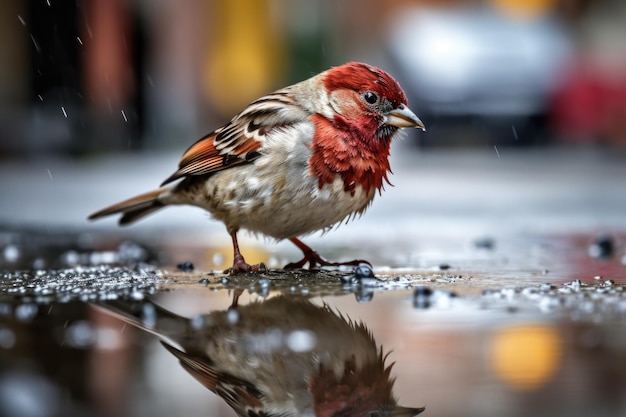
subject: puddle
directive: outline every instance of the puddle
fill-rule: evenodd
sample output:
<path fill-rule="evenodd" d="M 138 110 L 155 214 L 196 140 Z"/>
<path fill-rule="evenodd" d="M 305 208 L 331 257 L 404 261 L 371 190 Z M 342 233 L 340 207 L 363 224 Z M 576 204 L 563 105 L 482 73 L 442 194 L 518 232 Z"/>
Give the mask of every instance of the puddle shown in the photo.
<path fill-rule="evenodd" d="M 261 407 L 271 402 L 275 415 L 389 415 L 399 404 L 407 408 L 405 415 L 414 415 L 424 406 L 423 416 L 577 416 L 626 416 L 626 276 L 621 236 L 611 241 L 608 254 L 606 241 L 590 236 L 549 237 L 511 243 L 481 239 L 461 248 L 456 241 L 429 251 L 396 252 L 391 257 L 382 250 L 374 256 L 388 262 L 371 270 L 283 271 L 274 267 L 264 275 L 227 277 L 220 271 L 222 249 L 150 247 L 146 244 L 111 238 L 99 240 L 76 234 L 57 241 L 4 234 L 0 271 L 0 416 L 250 416 L 273 415 Z M 290 254 L 270 253 L 262 261 L 279 263 Z M 235 413 L 245 399 L 251 408 Z"/>

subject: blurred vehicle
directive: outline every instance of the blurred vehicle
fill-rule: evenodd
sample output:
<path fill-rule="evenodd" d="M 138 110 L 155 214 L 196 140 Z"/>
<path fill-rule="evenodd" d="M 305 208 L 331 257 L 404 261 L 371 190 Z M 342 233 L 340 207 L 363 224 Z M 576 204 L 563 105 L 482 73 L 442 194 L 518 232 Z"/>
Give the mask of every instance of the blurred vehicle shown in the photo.
<path fill-rule="evenodd" d="M 416 8 L 405 10 L 392 24 L 389 40 L 392 57 L 398 67 L 398 75 L 408 94 L 411 102 L 424 118 L 428 132 L 421 136 L 423 146 L 484 144 L 523 145 L 542 143 L 547 140 L 546 113 L 550 97 L 558 87 L 561 76 L 572 56 L 572 47 L 567 34 L 557 20 L 546 16 L 529 19 L 516 19 L 488 8 L 472 9 L 436 10 Z"/>

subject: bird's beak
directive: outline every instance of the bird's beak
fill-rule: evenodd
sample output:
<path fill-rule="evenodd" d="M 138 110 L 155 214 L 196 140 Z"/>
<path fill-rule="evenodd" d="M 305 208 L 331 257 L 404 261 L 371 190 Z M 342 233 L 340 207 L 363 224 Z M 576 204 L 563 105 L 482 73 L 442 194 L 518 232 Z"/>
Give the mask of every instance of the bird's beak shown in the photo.
<path fill-rule="evenodd" d="M 408 107 L 403 104 L 401 104 L 398 108 L 394 109 L 386 114 L 384 124 L 401 128 L 409 128 L 414 127 L 419 128 L 425 131 L 425 127 L 423 123 Z"/>
<path fill-rule="evenodd" d="M 395 407 L 390 414 L 390 416 L 395 417 L 412 417 L 416 416 L 425 410 L 425 408 L 424 407 L 420 408 L 410 408 L 399 406 L 395 406 Z"/>

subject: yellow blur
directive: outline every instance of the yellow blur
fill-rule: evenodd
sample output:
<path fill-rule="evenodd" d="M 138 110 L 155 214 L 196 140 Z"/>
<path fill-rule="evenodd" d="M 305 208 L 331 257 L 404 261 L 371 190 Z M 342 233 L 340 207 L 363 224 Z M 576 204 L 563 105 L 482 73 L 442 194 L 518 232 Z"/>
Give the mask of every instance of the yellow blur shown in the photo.
<path fill-rule="evenodd" d="M 562 342 L 559 336 L 552 327 L 540 324 L 532 324 L 505 328 L 497 332 L 494 336 L 491 343 L 491 360 L 494 371 L 499 378 L 513 388 L 521 390 L 528 390 L 537 388 L 549 381 L 559 366 L 562 355 Z"/>

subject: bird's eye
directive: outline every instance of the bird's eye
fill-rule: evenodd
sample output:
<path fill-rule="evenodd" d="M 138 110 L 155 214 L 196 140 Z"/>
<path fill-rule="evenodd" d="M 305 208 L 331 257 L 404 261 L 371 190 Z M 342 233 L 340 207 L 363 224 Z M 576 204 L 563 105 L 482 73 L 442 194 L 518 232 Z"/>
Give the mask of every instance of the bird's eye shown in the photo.
<path fill-rule="evenodd" d="M 371 104 L 375 104 L 378 102 L 379 98 L 379 96 L 375 93 L 371 91 L 367 91 L 362 94 L 363 98 L 367 103 Z"/>

